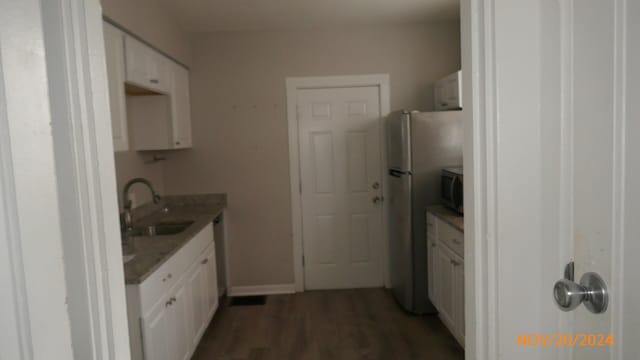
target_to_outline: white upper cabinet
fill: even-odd
[[[156,50],[104,21],[104,31],[110,94],[114,147],[115,151],[126,151],[133,147],[136,151],[182,149],[192,147],[191,119],[189,81],[189,70]],[[131,122],[133,146],[129,143],[128,122]]]
[[[462,75],[460,70],[451,74],[436,82],[434,86],[434,94],[435,110],[439,111],[446,110],[457,110],[462,108]]]
[[[128,112],[133,122],[132,127],[135,150],[141,151],[150,150],[161,150],[182,149],[192,147],[191,121],[189,83],[189,71],[180,65],[172,62],[166,62],[169,75],[168,86],[169,86],[168,95],[145,95],[128,97]]]
[[[183,148],[190,148],[192,145],[191,120],[189,81],[189,74],[188,70],[177,64],[171,64],[171,70],[170,72],[172,76],[170,93],[171,93],[172,126],[173,136],[171,147],[176,149]]]
[[[168,93],[170,88],[170,80],[171,76],[169,72],[168,59],[148,46],[136,39],[127,35],[125,39],[126,73],[126,82],[143,88],[161,93]]]
[[[110,108],[112,123],[112,132],[114,147],[114,151],[127,151],[129,148],[126,105],[124,84],[125,80],[125,70],[124,33],[110,24],[105,22],[104,27],[105,48],[107,71],[109,88]]]

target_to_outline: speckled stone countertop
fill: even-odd
[[[128,285],[141,283],[187,243],[198,233],[209,224],[226,208],[227,203],[226,194],[205,194],[201,195],[166,196],[157,204],[146,204],[134,210],[134,227],[144,227],[159,222],[171,222],[194,221],[189,227],[178,234],[158,236],[138,236],[129,238],[127,248],[135,253],[135,257],[124,265],[125,281]]]
[[[444,221],[460,231],[464,232],[464,216],[456,212],[441,205],[436,205],[434,206],[429,206],[426,210]]]

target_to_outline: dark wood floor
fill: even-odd
[[[265,305],[255,306],[221,306],[203,337],[193,359],[198,360],[248,360],[267,359],[272,360],[343,359],[455,360],[464,358],[464,352],[436,316],[410,316],[399,308],[388,291],[381,289],[359,289],[332,291],[312,291],[291,295],[269,296]]]

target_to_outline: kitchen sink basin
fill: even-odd
[[[193,224],[193,221],[186,221],[182,222],[160,222],[146,227],[134,228],[134,229],[131,235],[134,236],[153,236],[174,235],[180,233],[185,230],[191,225]]]

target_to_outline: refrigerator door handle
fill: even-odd
[[[394,169],[389,169],[389,171],[388,171],[390,176],[399,178],[403,176],[404,175],[408,174],[408,172],[398,170]]]

